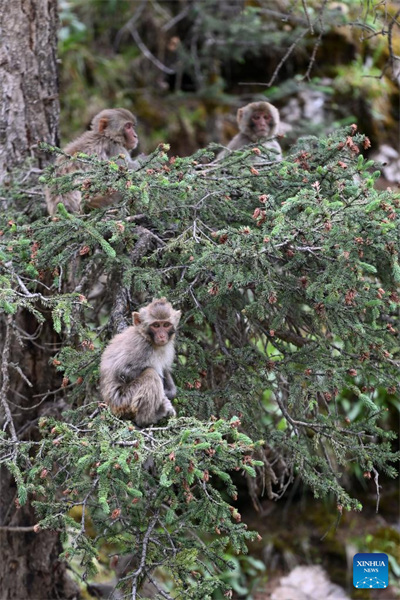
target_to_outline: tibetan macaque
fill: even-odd
[[[136,119],[131,112],[124,108],[104,109],[94,117],[91,123],[91,130],[84,133],[65,147],[64,152],[69,155],[73,155],[77,153],[83,153],[96,156],[100,159],[107,160],[122,154],[124,157],[121,163],[131,168],[137,164],[131,158],[129,152],[138,146],[138,137],[135,130]],[[57,188],[46,188],[46,202],[49,214],[53,215],[56,211],[58,203],[62,203],[69,212],[77,212],[81,211],[82,197],[81,191],[73,190],[63,195],[57,194]],[[112,193],[105,195],[98,195],[91,198],[88,202],[89,208],[97,208],[109,205],[116,202],[120,199],[118,193]],[[64,156],[59,156],[56,162],[60,167],[57,173],[64,175],[76,170],[85,170],[85,164],[79,161],[73,162],[66,162]]]
[[[274,160],[282,160],[282,152],[279,144],[273,137],[277,135],[280,122],[279,112],[276,107],[265,101],[261,101],[248,104],[244,107],[238,109],[237,114],[237,121],[239,129],[239,133],[229,142],[227,148],[231,150],[237,150],[249,144],[260,142],[263,147],[276,152],[271,152]],[[217,156],[220,158],[227,156],[228,152],[224,150]]]
[[[181,313],[173,309],[171,305],[165,298],[155,299],[148,305],[133,313],[133,325],[114,337],[106,348],[102,356],[100,366],[100,385],[103,398],[116,416],[132,419],[140,427],[156,423],[165,416],[175,416],[175,411],[170,401],[176,394],[176,388],[171,375],[171,369],[174,357],[174,340]]]

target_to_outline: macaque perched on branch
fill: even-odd
[[[138,146],[138,137],[136,133],[136,118],[129,110],[121,108],[103,110],[94,117],[91,123],[91,130],[84,133],[65,147],[64,152],[70,156],[80,153],[94,155],[100,159],[108,160],[119,155],[124,155],[123,164],[131,168],[137,164],[131,158],[129,152]],[[53,215],[56,211],[58,203],[62,203],[69,212],[80,212],[82,203],[82,195],[80,190],[73,190],[63,195],[59,195],[54,187],[46,189],[46,202],[49,214]],[[98,195],[91,198],[88,202],[88,207],[95,208],[104,207],[116,202],[120,199],[119,194],[115,192],[105,195]],[[60,166],[57,172],[62,175],[87,168],[83,162],[66,162],[65,157],[59,156],[55,164]]]
[[[175,416],[175,411],[170,401],[176,394],[176,388],[171,373],[172,364],[174,359],[174,346],[175,336],[181,313],[173,309],[171,305],[165,298],[155,299],[148,305],[133,313],[133,325],[114,337],[106,348],[102,356],[100,366],[100,385],[103,398],[116,416],[133,419],[138,426],[146,426],[157,422],[165,416]]]
[[[227,147],[230,150],[236,150],[253,143],[258,143],[267,149],[273,150],[271,160],[282,160],[282,152],[279,143],[272,137],[277,135],[280,122],[280,118],[278,109],[270,103],[263,101],[248,104],[237,111],[237,121],[239,129],[239,133],[230,141]],[[229,153],[225,150],[218,154],[218,158],[224,158]]]

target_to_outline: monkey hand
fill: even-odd
[[[171,406],[168,411],[166,416],[172,417],[176,417],[176,412],[172,405]]]
[[[176,412],[170,401],[167,397],[165,397],[163,403],[163,416],[170,417],[174,417],[176,416]]]

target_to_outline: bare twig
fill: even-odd
[[[135,29],[130,29],[130,32],[135,42],[143,54],[147,58],[160,70],[167,74],[171,75],[175,73],[175,70],[171,69],[159,61],[152,53],[144,43],[141,38],[137,30]]]
[[[147,4],[147,0],[142,0],[140,4],[131,18],[118,32],[115,39],[114,46],[117,51],[122,38],[127,31],[129,32],[131,29],[139,19],[144,9]]]
[[[305,80],[309,80],[312,69],[315,63],[316,57],[317,52],[320,45],[321,45],[322,39],[324,32],[324,20],[323,20],[325,5],[326,7],[327,0],[324,0],[319,15],[318,20],[320,27],[319,35],[314,45],[312,53],[307,70],[305,74],[302,79]],[[310,30],[313,34],[312,24],[310,24],[311,29]]]
[[[2,355],[2,363],[1,367],[2,381],[2,385],[0,391],[0,401],[6,416],[6,420],[3,427],[5,429],[8,425],[13,442],[18,442],[18,438],[16,432],[11,412],[7,400],[7,394],[9,390],[9,365],[10,349],[11,327],[12,317],[8,315],[6,322],[6,331]]]
[[[163,31],[167,31],[173,27],[180,21],[186,17],[189,13],[189,6],[186,6],[181,12],[161,27],[162,32]]]
[[[302,32],[291,45],[277,66],[274,71],[268,83],[264,84],[268,87],[272,85],[277,77],[280,70],[297,46],[300,41],[311,31],[308,27],[307,29]]]
[[[146,574],[148,579],[157,590],[160,595],[167,600],[173,600],[171,596],[164,591],[159,585],[157,581],[151,577],[151,575],[147,572]]]
[[[395,61],[400,61],[400,57],[395,54],[393,46],[393,28],[395,25],[400,26],[398,19],[400,15],[400,8],[395,15],[391,18],[391,22],[388,27],[388,35],[389,57],[393,78],[397,83],[400,87],[400,76],[399,72],[400,68],[396,70],[395,68]],[[396,76],[396,72],[397,70],[397,78]]]
[[[20,376],[26,383],[28,386],[32,388],[34,386],[23,372],[19,366],[19,365],[14,363],[10,363],[10,367],[16,370]]]
[[[312,34],[314,33],[313,26],[313,25],[311,22],[310,17],[308,13],[308,10],[306,0],[302,0],[302,4],[305,16],[306,16],[307,21],[310,32]]]
[[[133,581],[132,584],[132,592],[131,594],[132,600],[136,600],[137,596],[138,578],[145,570],[148,546],[151,533],[155,526],[158,520],[158,513],[155,514],[150,521],[143,539],[141,556],[140,563],[138,567],[132,574]]]
[[[377,470],[374,467],[371,469],[374,475],[374,480],[376,488],[377,497],[376,508],[376,513],[380,512],[379,511],[380,495],[380,487],[381,487],[378,482],[379,480],[379,474]]]

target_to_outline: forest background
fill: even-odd
[[[399,73],[399,10],[389,2],[148,1],[120,1],[39,3],[0,17],[14,44],[2,42],[2,111],[0,256],[2,453],[1,548],[2,593],[5,598],[89,598],[101,593],[122,597],[269,598],[280,576],[299,564],[322,565],[351,598],[397,598],[400,560],[396,553],[400,537],[393,523],[399,510],[396,462],[399,397]],[[183,313],[176,370],[178,419],[141,432],[111,416],[99,400],[98,365],[102,349],[113,334],[129,324],[130,313],[157,295],[166,295]],[[99,109],[121,106],[138,115],[139,151],[148,157],[138,173],[121,172],[113,162],[92,161],[92,177],[102,189],[118,189],[124,198],[118,207],[73,217],[60,210],[55,218],[46,217],[43,188],[53,173],[42,169],[55,158],[50,148],[64,144],[85,129]],[[209,163],[236,132],[235,109],[256,99],[267,99],[281,110],[284,162],[255,168],[252,149],[233,155],[217,166]],[[357,552],[386,552],[390,557],[390,589],[371,592],[352,588],[351,557]],[[19,97],[10,93],[12,75],[26,78]],[[41,65],[38,76],[28,61],[31,52]],[[82,184],[71,178],[64,180],[65,189]],[[46,97],[39,110],[36,97]],[[56,32],[59,81],[56,72]]]

